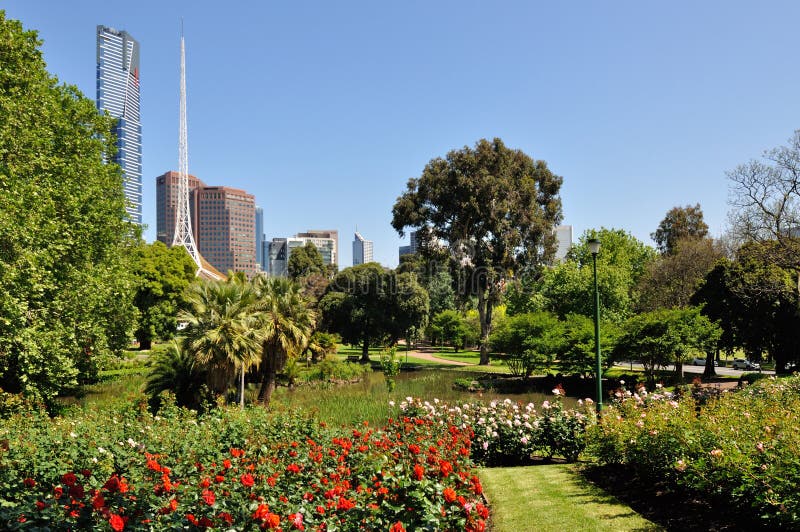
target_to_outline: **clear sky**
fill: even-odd
[[[562,189],[564,223],[573,225],[576,238],[588,228],[622,228],[651,245],[650,235],[671,206],[700,203],[713,235],[724,232],[728,208],[725,172],[786,141],[800,125],[800,73],[797,41],[800,1],[466,1],[235,1],[1,0],[0,9],[40,34],[49,71],[95,99],[95,28],[98,23],[130,32],[141,44],[141,87],[145,237],[155,239],[155,176],[177,168],[180,20],[184,20],[187,55],[189,171],[209,184],[244,188],[264,207],[267,239],[312,229],[340,230],[340,266],[350,266],[352,234],[356,228],[375,243],[375,260],[395,266],[398,246],[405,243],[390,227],[392,205],[410,177],[418,177],[429,160],[484,138],[500,137],[508,145],[544,161],[565,180]]]

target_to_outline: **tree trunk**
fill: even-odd
[[[152,346],[152,338],[150,335],[146,335],[142,334],[137,339],[139,342],[139,350],[151,350]]]
[[[258,402],[265,407],[268,407],[272,394],[276,388],[277,378],[277,372],[273,371],[267,371],[259,391]]]
[[[719,349],[717,348],[716,352],[711,352],[707,353],[705,367],[703,375],[705,379],[716,377],[716,373],[714,363],[715,360],[718,356]]]
[[[489,365],[489,340],[491,313],[491,305],[488,301],[486,290],[482,286],[478,286],[478,300],[477,304],[481,328],[480,351],[480,365]]]

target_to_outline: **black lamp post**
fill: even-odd
[[[595,238],[591,238],[587,243],[593,259],[593,274],[594,302],[595,318],[594,322],[595,328],[596,375],[596,406],[598,414],[602,409],[602,369],[600,343],[600,331],[599,322],[600,318],[599,307],[599,294],[597,280],[597,268],[596,261],[600,248],[600,241]]]

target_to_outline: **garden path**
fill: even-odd
[[[452,360],[438,357],[432,354],[436,350],[428,348],[423,348],[415,350],[408,351],[408,355],[413,357],[422,359],[427,361],[456,366],[464,366],[475,365],[470,363]],[[404,355],[406,351],[398,352],[398,356]]]

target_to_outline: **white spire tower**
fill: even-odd
[[[179,160],[178,203],[176,217],[175,231],[172,246],[183,246],[197,265],[197,275],[204,274],[209,277],[220,278],[217,274],[203,267],[203,261],[197,248],[193,235],[191,222],[189,202],[188,169],[188,145],[185,72],[185,46],[182,26],[180,50],[181,54],[180,65],[180,108],[179,131]]]

